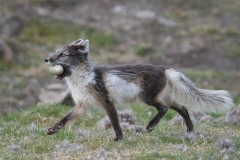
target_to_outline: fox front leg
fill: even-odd
[[[58,132],[58,131],[64,127],[66,123],[70,120],[71,116],[73,113],[72,112],[74,111],[71,112],[64,117],[57,123],[52,127],[47,130],[47,134],[50,135],[51,135]]]
[[[79,104],[76,105],[73,110],[64,117],[52,127],[48,129],[46,133],[49,135],[51,135],[58,132],[61,129],[68,123],[74,121],[80,116],[84,114],[87,110],[87,108],[79,103]]]

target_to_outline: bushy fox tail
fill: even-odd
[[[184,105],[191,108],[196,107],[201,110],[207,112],[223,112],[227,111],[231,109],[233,105],[233,101],[230,96],[229,92],[224,90],[209,90],[201,89],[195,86],[196,85],[192,82],[181,73],[176,71],[172,69],[170,69],[166,71],[166,75],[168,80],[169,86],[171,87],[170,92],[171,95],[173,100],[179,104]]]

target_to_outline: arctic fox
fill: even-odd
[[[123,138],[123,134],[119,122],[115,105],[122,105],[127,102],[133,102],[137,100],[156,108],[157,113],[149,123],[146,128],[147,131],[151,132],[163,116],[167,113],[168,109],[172,109],[179,113],[183,118],[186,124],[188,133],[189,132],[193,131],[194,127],[186,107],[194,107],[207,112],[224,112],[228,110],[233,106],[233,102],[228,92],[223,90],[207,90],[198,88],[187,78],[181,73],[171,68],[166,66],[146,64],[110,65],[105,65],[95,66],[88,60],[89,46],[89,41],[80,39],[70,44],[63,46],[55,51],[57,52],[45,60],[46,64],[50,66],[61,65],[63,68],[63,73],[59,75],[55,75],[55,78],[60,80],[65,79],[67,84],[71,91],[72,97],[76,104],[73,110],[52,127],[47,130],[47,134],[51,135],[57,132],[64,127],[67,122],[73,121],[86,112],[89,107],[94,106],[101,106],[106,112],[109,117],[116,135],[115,142]]]

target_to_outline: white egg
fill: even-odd
[[[59,75],[63,73],[63,67],[60,65],[56,65],[54,66],[49,66],[49,72],[53,74],[54,75]]]

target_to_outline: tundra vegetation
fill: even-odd
[[[91,4],[86,0],[83,5],[73,0],[67,1],[47,0],[31,0],[7,1],[1,0],[0,5],[0,46],[4,43],[9,48],[4,51],[0,48],[0,159],[80,159],[131,159],[240,159],[240,125],[239,118],[240,112],[238,107],[240,103],[240,76],[239,69],[240,53],[239,31],[240,1],[236,0],[222,1],[215,0],[203,1],[190,0],[156,1],[149,3],[145,0],[140,1],[97,1]],[[154,108],[140,104],[128,105],[118,108],[118,110],[131,110],[135,117],[134,125],[125,121],[121,123],[124,130],[124,140],[117,142],[113,142],[114,132],[108,125],[108,120],[103,118],[107,115],[102,109],[93,108],[71,126],[66,127],[58,133],[48,137],[45,131],[62,117],[71,109],[73,105],[36,105],[43,95],[50,95],[56,92],[48,91],[46,86],[50,83],[58,83],[49,72],[43,60],[57,48],[80,38],[90,40],[91,44],[89,57],[96,63],[121,63],[144,62],[167,65],[181,71],[201,88],[212,89],[224,89],[230,92],[235,103],[234,111],[224,114],[206,114],[192,111],[191,116],[195,125],[195,132],[187,135],[185,126],[180,117],[173,111],[169,110],[154,130],[150,134],[142,129],[157,112]],[[19,28],[10,28],[14,22]],[[230,114],[232,118],[225,117]]]

